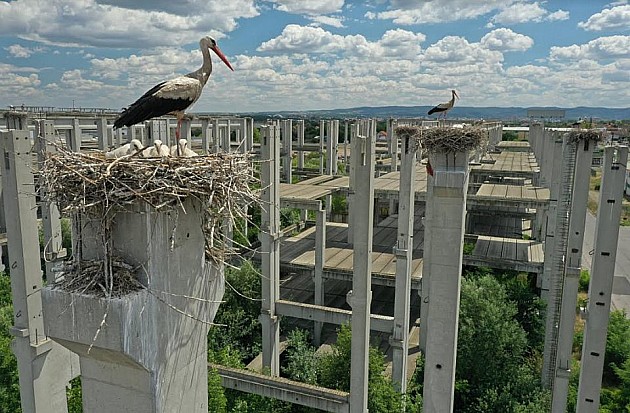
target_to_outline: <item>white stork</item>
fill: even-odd
[[[448,102],[439,104],[428,111],[428,115],[430,115],[434,113],[443,113],[443,117],[446,118],[447,112],[451,109],[453,108],[455,102],[455,98],[460,99],[455,90],[452,90],[452,97],[450,101]]]
[[[162,141],[158,139],[154,141],[154,145],[148,148],[143,151],[143,157],[165,157],[170,156],[170,151],[167,145],[164,145]]]
[[[200,47],[203,57],[203,64],[198,70],[158,84],[148,91],[121,113],[114,123],[115,128],[134,125],[149,119],[167,114],[174,114],[178,120],[175,139],[179,140],[181,123],[184,117],[185,110],[198,100],[207,81],[212,71],[212,63],[209,50],[212,50],[230,69],[234,70],[229,62],[217,45],[216,41],[212,37],[206,36],[200,40]]]
[[[119,158],[128,155],[132,155],[139,151],[143,149],[142,143],[137,139],[132,139],[129,143],[125,144],[118,148],[105,153],[106,159],[110,159]]]
[[[185,139],[180,139],[177,144],[171,147],[170,152],[170,156],[189,157],[195,157],[199,155],[188,147],[188,141]]]

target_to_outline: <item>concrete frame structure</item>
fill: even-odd
[[[467,151],[449,153],[430,153],[429,158],[433,166],[434,176],[429,175],[427,187],[427,204],[425,220],[425,248],[424,255],[421,318],[426,320],[426,329],[421,329],[425,345],[425,362],[423,404],[423,413],[452,412],[454,407],[454,390],[462,264],[462,254],[464,235],[466,208],[466,198],[468,183],[468,165],[469,155]]]
[[[625,174],[628,157],[628,146],[614,147],[609,146],[604,149],[604,163],[602,167],[602,176],[599,205],[597,215],[595,241],[587,308],[587,316],[584,333],[577,405],[577,413],[595,413],[599,411],[599,402],[609,319],[614,272],[617,248]]]
[[[78,374],[78,365],[76,356],[52,341],[44,334],[44,318],[41,293],[42,283],[36,212],[36,204],[30,138],[29,133],[26,129],[27,119],[26,114],[11,114],[7,118],[8,132],[0,133],[2,182],[6,219],[9,257],[11,265],[11,289],[14,313],[14,324],[9,333],[14,336],[11,346],[17,358],[22,412],[45,413],[67,412],[66,392],[65,388],[68,382]]]

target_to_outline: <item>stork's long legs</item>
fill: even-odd
[[[177,152],[178,156],[181,156],[180,149],[179,140],[180,142],[180,136],[181,124],[183,120],[183,117],[179,116],[178,115],[178,119],[176,131],[176,142]]]

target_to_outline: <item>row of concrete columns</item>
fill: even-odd
[[[547,314],[543,360],[543,384],[552,389],[552,412],[564,413],[566,409],[571,365],[575,317],[589,185],[590,171],[595,141],[583,140],[571,140],[547,129],[541,123],[530,126],[530,144],[541,168],[536,184],[550,187],[551,196],[549,209],[537,212],[537,222],[542,221],[545,235],[545,269],[542,280],[542,296],[547,302]],[[579,384],[577,409],[579,413],[598,411],[612,284],[617,243],[624,174],[627,157],[627,147],[607,147],[605,151],[605,162],[602,171],[602,185],[597,219],[596,244],[591,272],[591,281]]]

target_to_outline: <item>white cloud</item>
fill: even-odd
[[[550,12],[544,8],[537,2],[532,3],[518,2],[502,9],[499,13],[492,17],[491,22],[497,24],[508,25],[529,22],[541,22],[544,20],[553,21],[569,19],[569,12],[563,10],[559,10],[554,12]]]
[[[321,15],[336,13],[340,12],[344,4],[344,0],[311,0],[307,1],[299,0],[268,0],[275,4],[278,10],[294,14]]]
[[[484,46],[491,50],[506,51],[524,51],[532,47],[534,43],[533,39],[531,37],[520,34],[506,28],[500,28],[490,32],[481,38],[480,43]]]
[[[392,0],[390,9],[382,12],[375,13],[371,12],[367,12],[365,17],[369,19],[376,18],[386,20],[393,20],[394,24],[405,25],[412,25],[416,24],[448,22],[469,19],[473,19],[503,7],[510,4],[516,0],[451,0],[447,1],[437,0],[416,1],[414,0]]]
[[[221,38],[224,33],[236,29],[236,19],[252,17],[259,15],[253,0],[234,0],[227,2],[221,0],[195,1],[197,7],[189,8],[169,7],[168,11],[158,10],[145,10],[134,7],[132,2],[125,1],[115,2],[130,8],[98,3],[94,0],[54,0],[43,2],[32,0],[17,0],[10,2],[0,2],[0,19],[3,23],[0,29],[0,35],[18,36],[30,40],[50,44],[80,46],[78,45],[109,47],[152,47],[162,45],[185,44],[194,42],[207,33]],[[179,10],[181,14],[174,13]]]
[[[587,59],[602,60],[614,58],[630,58],[630,36],[617,35],[615,36],[602,37],[592,40],[585,44],[579,45],[573,45],[565,47],[551,47],[550,52],[550,58],[553,60],[574,60]]]
[[[5,48],[9,53],[11,55],[14,57],[21,58],[26,58],[30,57],[33,53],[31,49],[24,47],[18,44],[14,44]]]
[[[596,31],[620,29],[628,29],[630,26],[630,5],[619,5],[621,6],[614,7],[610,9],[606,9],[589,17],[589,19],[585,22],[579,22],[577,26],[589,31]]]
[[[313,21],[315,25],[326,25],[337,28],[343,28],[344,26],[343,22],[344,18],[340,16],[327,16],[319,15],[317,16],[309,16],[309,19]]]

